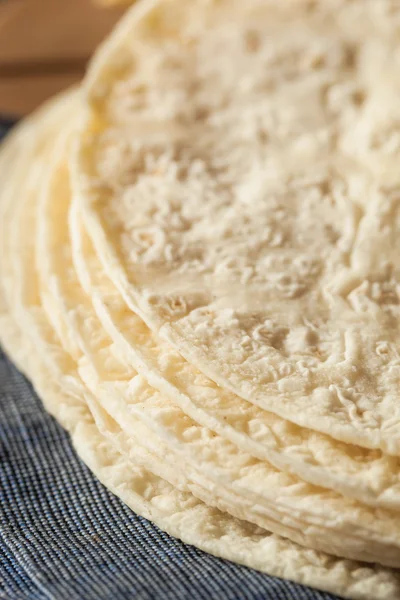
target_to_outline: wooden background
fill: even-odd
[[[82,77],[88,60],[94,49],[110,30],[124,11],[120,8],[108,8],[100,7],[90,0],[0,0],[0,115],[18,117],[28,113],[49,96],[77,81]]]

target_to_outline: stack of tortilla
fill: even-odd
[[[16,128],[0,149],[0,282],[0,338],[11,357],[33,383],[47,409],[70,433],[77,452],[98,478],[130,507],[172,535],[213,554],[285,578],[355,599],[393,600],[400,598],[400,369],[400,6],[397,0],[143,0],[133,6],[95,56],[81,88],[61,94]]]

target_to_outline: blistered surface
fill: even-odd
[[[151,11],[143,21],[132,19],[134,35],[126,29],[103,52],[104,70],[99,57],[91,78],[92,120],[82,138],[75,178],[87,224],[109,274],[133,309],[195,365],[221,385],[287,419],[350,442],[396,454],[400,452],[398,420],[398,234],[398,90],[400,84],[397,45],[399,12],[395,2],[334,1],[325,3],[205,2],[196,0],[177,13],[173,1]]]
[[[391,600],[398,596],[400,586],[397,575],[392,571],[378,567],[370,568],[362,564],[335,558],[303,548],[208,506],[187,493],[180,492],[163,480],[119,454],[97,429],[86,406],[67,393],[66,381],[57,377],[54,367],[63,351],[57,345],[55,336],[45,324],[40,303],[34,291],[20,296],[25,289],[16,288],[12,294],[14,278],[1,279],[1,341],[18,363],[22,360],[46,406],[71,433],[78,452],[101,481],[138,513],[152,520],[169,533],[212,553],[268,572],[273,575],[285,577],[354,598],[373,598]],[[9,238],[5,236],[5,221],[2,219],[1,254],[2,273],[9,273],[5,266],[10,258]],[[0,194],[0,205],[8,219],[16,208],[12,201],[4,211],[4,203],[11,200],[32,199],[35,195],[9,197],[9,187],[6,194]],[[17,279],[25,274],[24,268],[28,253],[23,252],[20,256],[24,264],[16,271]],[[32,155],[28,152],[22,161],[17,166],[31,166]],[[39,343],[41,350],[48,348],[45,357],[36,349]],[[4,154],[0,154],[0,172],[4,165]],[[18,312],[12,301],[19,297]],[[21,174],[10,171],[9,176],[15,178]],[[29,323],[34,326],[28,332],[24,327]],[[16,186],[13,191],[22,191],[23,186]],[[25,238],[19,238],[20,245],[25,244]],[[72,369],[69,378],[74,379],[75,375]],[[13,266],[18,264],[17,256]]]
[[[295,425],[259,408],[218,386],[189,363],[170,345],[152,333],[138,316],[131,312],[115,287],[105,275],[75,207],[71,215],[75,261],[81,281],[104,327],[115,343],[117,352],[126,366],[138,369],[150,383],[168,397],[157,418],[151,417],[154,424],[161,417],[164,424],[179,430],[178,424],[184,422],[176,417],[176,408],[179,407],[196,421],[234,442],[244,451],[271,462],[277,467],[293,472],[309,482],[334,489],[359,500],[377,506],[398,507],[398,459],[381,453],[338,442],[329,437]],[[68,250],[55,246],[51,255],[54,261],[60,258],[60,250],[64,261],[53,266],[60,275],[57,279],[68,285],[68,306],[73,307],[73,298],[79,299],[75,306],[77,310],[82,302],[82,291],[77,290],[77,276],[72,270],[70,279],[66,281],[63,274],[70,271],[67,260]],[[81,321],[87,323],[86,334],[93,339],[98,339],[100,323],[96,318],[89,318],[90,309]],[[101,377],[108,380],[114,376],[108,361],[103,366],[97,365]],[[56,239],[62,239],[63,235],[53,222],[52,230]],[[125,375],[132,378],[132,369]],[[91,352],[92,362],[96,359]]]
[[[75,367],[69,374],[75,379],[78,373],[103,408],[125,427],[125,431],[158,456],[154,464],[161,469],[166,455],[184,478],[209,489],[215,501],[224,502],[225,510],[235,515],[245,516],[249,520],[276,529],[282,526],[288,527],[286,535],[300,542],[299,531],[306,530],[306,543],[321,547],[321,531],[329,532],[329,548],[335,552],[344,552],[349,556],[359,556],[367,560],[376,555],[383,544],[379,559],[396,565],[397,555],[396,513],[372,510],[332,492],[305,483],[292,475],[281,473],[266,462],[262,462],[243,452],[226,439],[222,438],[185,415],[180,408],[164,398],[131,368],[121,364],[115,347],[96,319],[90,299],[79,286],[71,261],[70,251],[61,244],[47,247],[48,253],[52,247],[47,274],[43,272],[42,290],[46,285],[46,276],[54,291],[54,299],[60,313],[67,322],[79,348]],[[69,243],[66,235],[57,236],[57,229],[66,225],[66,218],[57,220],[63,210],[68,213],[68,205],[53,207],[54,198],[62,198],[60,187],[68,188],[67,172],[62,160],[60,164],[56,162],[49,180],[49,185],[41,201],[38,222],[43,221],[41,230]],[[37,248],[47,249],[45,236]],[[53,362],[58,358],[53,347],[51,354]],[[190,487],[196,495],[198,488]],[[28,265],[23,261],[22,267],[26,269]],[[245,504],[246,511],[239,514]],[[149,428],[155,433],[146,433]],[[47,242],[51,244],[51,235]]]

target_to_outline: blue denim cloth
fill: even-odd
[[[138,516],[104,488],[91,474],[72,449],[68,436],[43,409],[31,386],[0,351],[0,598],[8,600],[129,600],[334,600],[333,596],[271,577],[213,557],[170,537],[148,521]]]

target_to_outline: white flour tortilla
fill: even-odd
[[[169,534],[215,555],[259,570],[274,576],[281,577],[356,600],[395,600],[400,593],[400,579],[396,571],[376,566],[372,568],[360,563],[339,559],[307,549],[209,507],[189,494],[179,492],[164,481],[144,469],[132,466],[132,462],[118,454],[97,429],[88,410],[79,412],[74,404],[74,399],[64,394],[41,365],[37,363],[37,354],[26,346],[25,351],[32,359],[32,370],[35,374],[34,383],[47,408],[72,434],[72,439],[79,455],[103,484],[137,513],[152,521]],[[15,361],[26,341],[8,314],[1,313],[1,333],[2,341]]]
[[[52,173],[40,203],[37,242],[38,249],[37,268],[42,277],[41,298],[47,308],[46,312],[67,350],[77,359],[81,356],[81,346],[94,365],[100,378],[107,380],[110,387],[113,378],[128,381],[136,376],[135,368],[172,400],[173,405],[160,397],[159,410],[146,419],[166,432],[173,426],[179,437],[184,438],[183,432],[191,426],[177,408],[177,404],[196,421],[238,444],[243,451],[252,454],[317,485],[330,488],[377,507],[399,508],[398,459],[385,456],[380,453],[337,443],[323,435],[299,428],[257,408],[222,390],[194,369],[165,343],[154,337],[140,319],[127,310],[116,289],[102,272],[90,241],[82,228],[76,208],[71,212],[71,225],[76,267],[90,298],[84,294],[78,283],[72,260],[67,224],[70,199],[67,166],[64,161],[65,143],[62,142],[50,169]],[[101,327],[103,323],[117,345],[112,347]],[[91,300],[102,322],[98,321],[91,305]],[[115,352],[125,361],[125,366],[115,358]],[[232,449],[225,454],[232,460]],[[140,407],[140,395],[135,402]],[[118,343],[125,338],[125,345]]]
[[[193,419],[233,442],[242,450],[271,463],[277,468],[290,472],[311,483],[332,489],[372,506],[398,509],[400,500],[399,459],[385,455],[380,451],[364,449],[336,441],[325,435],[299,427],[244,401],[239,397],[219,387],[211,380],[203,375],[177,353],[169,344],[152,334],[140,318],[129,310],[110,280],[106,277],[82,224],[76,204],[70,212],[75,267],[81,283],[90,298],[103,327],[114,341],[116,350],[124,364],[138,370],[151,384]],[[55,270],[57,257],[63,261],[63,266],[58,268],[58,275],[53,271],[54,288],[60,300],[67,293],[66,284],[70,295],[76,288],[76,275],[71,271],[71,279],[67,280],[63,274],[70,271],[67,260],[68,252],[59,245],[55,245],[53,254],[46,253]],[[62,234],[52,225],[49,229],[58,240]],[[93,332],[98,331],[99,322],[90,321]],[[45,243],[45,234],[39,237]]]
[[[48,153],[53,150],[54,139],[46,128],[38,137],[36,144],[21,156],[18,166],[23,167],[26,174],[26,181],[18,179],[12,194],[6,200],[11,203],[8,217],[11,235],[9,241],[20,240],[14,247],[14,255],[10,254],[10,249],[5,246],[4,259],[14,267],[5,282],[6,291],[16,322],[26,328],[28,338],[33,347],[41,349],[41,355],[50,373],[74,399],[81,407],[87,397],[90,401],[90,396],[80,380],[75,367],[58,343],[40,303],[40,290],[34,274],[34,233],[36,216],[36,201],[40,194],[40,185],[48,163]],[[316,528],[316,534],[309,527],[309,533],[303,535],[304,523],[296,523],[297,529],[292,532],[286,525],[279,522],[283,520],[278,513],[278,521],[265,517],[254,517],[255,522],[261,522],[282,533],[289,533],[305,545],[320,544],[321,531]],[[219,498],[218,493],[213,490],[211,494],[204,493],[197,487],[201,495],[207,497],[209,504],[220,507],[234,515],[244,516],[243,509],[237,504],[230,505],[228,501]],[[348,550],[369,561],[376,560],[376,555],[373,550],[369,553],[370,544],[355,539],[355,550]],[[397,549],[388,544],[388,555],[385,561],[397,565]],[[147,464],[148,456],[141,450],[139,440],[135,446],[135,458]],[[326,542],[321,542],[325,547],[339,552],[343,545],[341,541],[336,546],[330,535]],[[69,108],[76,109],[80,105],[76,102]],[[314,542],[312,535],[316,535]]]
[[[166,531],[213,553],[279,576],[283,576],[352,598],[396,599],[400,591],[398,575],[394,571],[378,567],[371,568],[359,563],[337,559],[305,549],[206,506],[189,494],[180,492],[158,477],[122,458],[100,435],[84,402],[85,392],[80,383],[76,384],[72,364],[57,343],[57,339],[41,307],[37,283],[30,277],[23,277],[25,261],[30,264],[32,244],[28,236],[19,240],[11,236],[21,228],[20,216],[29,221],[33,213],[19,213],[8,234],[6,226],[15,209],[13,202],[16,192],[33,194],[42,180],[39,176],[40,166],[31,160],[36,155],[40,163],[41,146],[52,143],[56,121],[68,123],[68,111],[58,105],[59,113],[50,111],[49,119],[30,122],[27,129],[21,129],[0,152],[0,173],[5,173],[12,164],[16,173],[9,173],[10,185],[2,188],[0,197],[1,223],[0,245],[1,249],[0,337],[12,356],[32,378],[47,407],[72,434],[79,453],[104,483],[140,514],[149,517]],[[28,185],[20,178],[20,173],[28,174]],[[23,197],[23,206],[29,208],[29,202]],[[33,172],[25,173],[27,164]]]
[[[30,369],[34,379],[34,384],[46,407],[71,434],[74,444],[80,456],[102,483],[137,513],[151,520],[168,533],[213,554],[280,577],[338,594],[347,598],[363,600],[395,600],[400,593],[400,579],[396,571],[377,566],[369,567],[364,564],[336,558],[307,549],[215,510],[202,503],[189,494],[180,493],[161,479],[138,467],[134,468],[131,461],[125,459],[100,435],[87,408],[77,404],[74,398],[63,393],[38,361],[38,356],[28,344],[8,312],[3,311],[0,317],[2,342],[12,357],[19,362],[22,353],[30,358]],[[26,369],[28,363],[23,360]]]
[[[400,537],[397,533],[397,514],[381,511],[378,519],[374,511],[352,502],[347,501],[322,490],[323,502],[318,502],[319,488],[314,489],[314,498],[308,498],[313,489],[299,481],[283,475],[265,463],[263,467],[266,490],[257,491],[257,504],[253,507],[248,504],[246,514],[247,520],[265,526],[270,530],[284,534],[289,538],[315,549],[332,552],[338,555],[373,562],[378,561],[390,566],[399,566],[400,561],[399,542]],[[35,232],[37,217],[37,202],[48,165],[48,159],[54,150],[56,131],[46,128],[38,133],[34,143],[21,155],[15,172],[25,172],[26,179],[16,178],[13,191],[4,198],[9,207],[6,231],[3,236],[3,262],[11,266],[10,271],[3,280],[6,296],[14,318],[25,333],[51,375],[64,391],[73,396],[78,403],[84,403],[88,392],[78,374],[76,362],[62,348],[41,304],[40,285],[35,273]],[[213,492],[209,501],[235,516],[242,516],[241,508],[243,501],[235,491],[229,496],[219,484],[215,461],[212,454],[208,462],[200,461],[199,468],[207,470],[203,479],[211,475],[215,478],[214,483],[208,484]],[[78,98],[72,98],[62,116],[67,128],[73,125],[73,116],[79,109]],[[143,410],[137,414],[141,417],[149,406],[154,392],[150,389],[150,396],[138,397],[144,404]],[[187,479],[185,451],[182,447],[183,460],[175,465]],[[244,498],[252,494],[250,485],[245,485],[241,494]],[[249,483],[257,484],[257,472],[249,479]],[[276,494],[284,496],[284,502],[278,504]],[[140,390],[133,389],[133,399]],[[262,514],[258,509],[258,502],[262,507]],[[194,477],[194,472],[189,470],[189,475]],[[236,471],[233,464],[232,477]],[[294,502],[293,491],[297,497]]]
[[[286,523],[294,515],[308,523],[309,543],[324,543],[319,540],[311,540],[313,525],[331,528],[329,546],[331,552],[337,543],[335,531],[341,531],[343,548],[341,552],[363,551],[363,559],[368,560],[367,549],[353,550],[349,547],[359,538],[360,542],[366,537],[373,551],[375,543],[397,542],[395,526],[397,515],[385,523],[385,511],[380,511],[378,520],[374,512],[334,494],[307,485],[295,478],[282,475],[266,463],[262,463],[236,451],[228,442],[218,438],[183,415],[179,410],[161,397],[133,372],[127,374],[119,367],[107,337],[102,334],[101,329],[93,329],[96,320],[87,301],[74,282],[73,266],[67,262],[68,250],[49,245],[46,252],[45,244],[48,235],[42,221],[37,238],[42,244],[43,263],[51,252],[57,264],[57,251],[67,261],[61,266],[57,277],[57,265],[51,277],[47,275],[55,290],[54,301],[58,303],[58,310],[69,325],[63,329],[76,334],[76,347],[80,346],[99,369],[99,381],[93,383],[94,379],[88,370],[81,366],[79,372],[90,389],[119,423],[125,423],[129,431],[141,430],[146,432],[139,439],[145,444],[149,444],[149,436],[138,418],[154,429],[174,450],[181,453],[181,460],[186,463],[184,472],[194,478],[198,473],[188,470],[188,465],[198,463],[198,470],[213,482],[219,496],[224,497],[225,490],[219,490],[218,485],[225,485],[235,493],[261,503],[265,515],[272,516],[271,509],[273,505]],[[47,220],[52,200],[62,201],[62,190],[57,190],[57,178],[66,174],[55,162],[55,179],[47,189],[48,196],[43,196],[38,220]],[[247,516],[249,520],[259,519],[260,510],[249,506]],[[379,555],[379,560],[393,561],[390,545],[387,549]],[[69,273],[67,285],[63,286],[62,277]],[[20,229],[18,238],[24,239],[24,231]],[[82,351],[77,357],[80,366],[85,363],[80,358]],[[129,410],[124,410],[124,403],[129,402]],[[161,458],[168,448],[159,452]],[[61,241],[62,237],[56,234],[55,239]],[[42,264],[42,259],[39,255],[38,265]],[[25,264],[26,273],[30,271],[29,267]],[[47,231],[53,231],[53,227],[47,227]],[[160,438],[157,443],[162,447],[162,442]],[[117,377],[117,381],[112,382],[112,377]],[[68,192],[68,181],[65,185]]]
[[[361,599],[394,600],[400,592],[400,580],[395,571],[376,566],[372,568],[360,563],[338,559],[302,547],[208,507],[189,494],[180,493],[165,482],[143,469],[133,467],[131,462],[119,455],[98,431],[87,408],[63,392],[38,360],[38,355],[12,319],[6,303],[1,302],[1,334],[2,342],[12,357],[28,371],[47,408],[71,434],[79,454],[98,478],[136,512],[151,520],[170,534],[214,554],[277,576],[288,578],[294,581],[336,593],[348,598]],[[4,154],[0,153],[0,170]],[[0,287],[0,298],[4,300],[3,291]]]
[[[217,1],[144,2],[133,8],[95,60],[86,83],[91,109],[81,135],[73,171],[73,183],[87,227],[108,274],[131,309],[197,367],[224,388],[288,420],[341,440],[396,455],[400,453],[400,430],[398,426],[398,303],[396,169],[396,103],[397,93],[396,4],[391,1],[373,2],[334,0],[309,6],[306,2]],[[383,126],[391,142],[379,136]],[[354,154],[354,137],[362,146]]]

